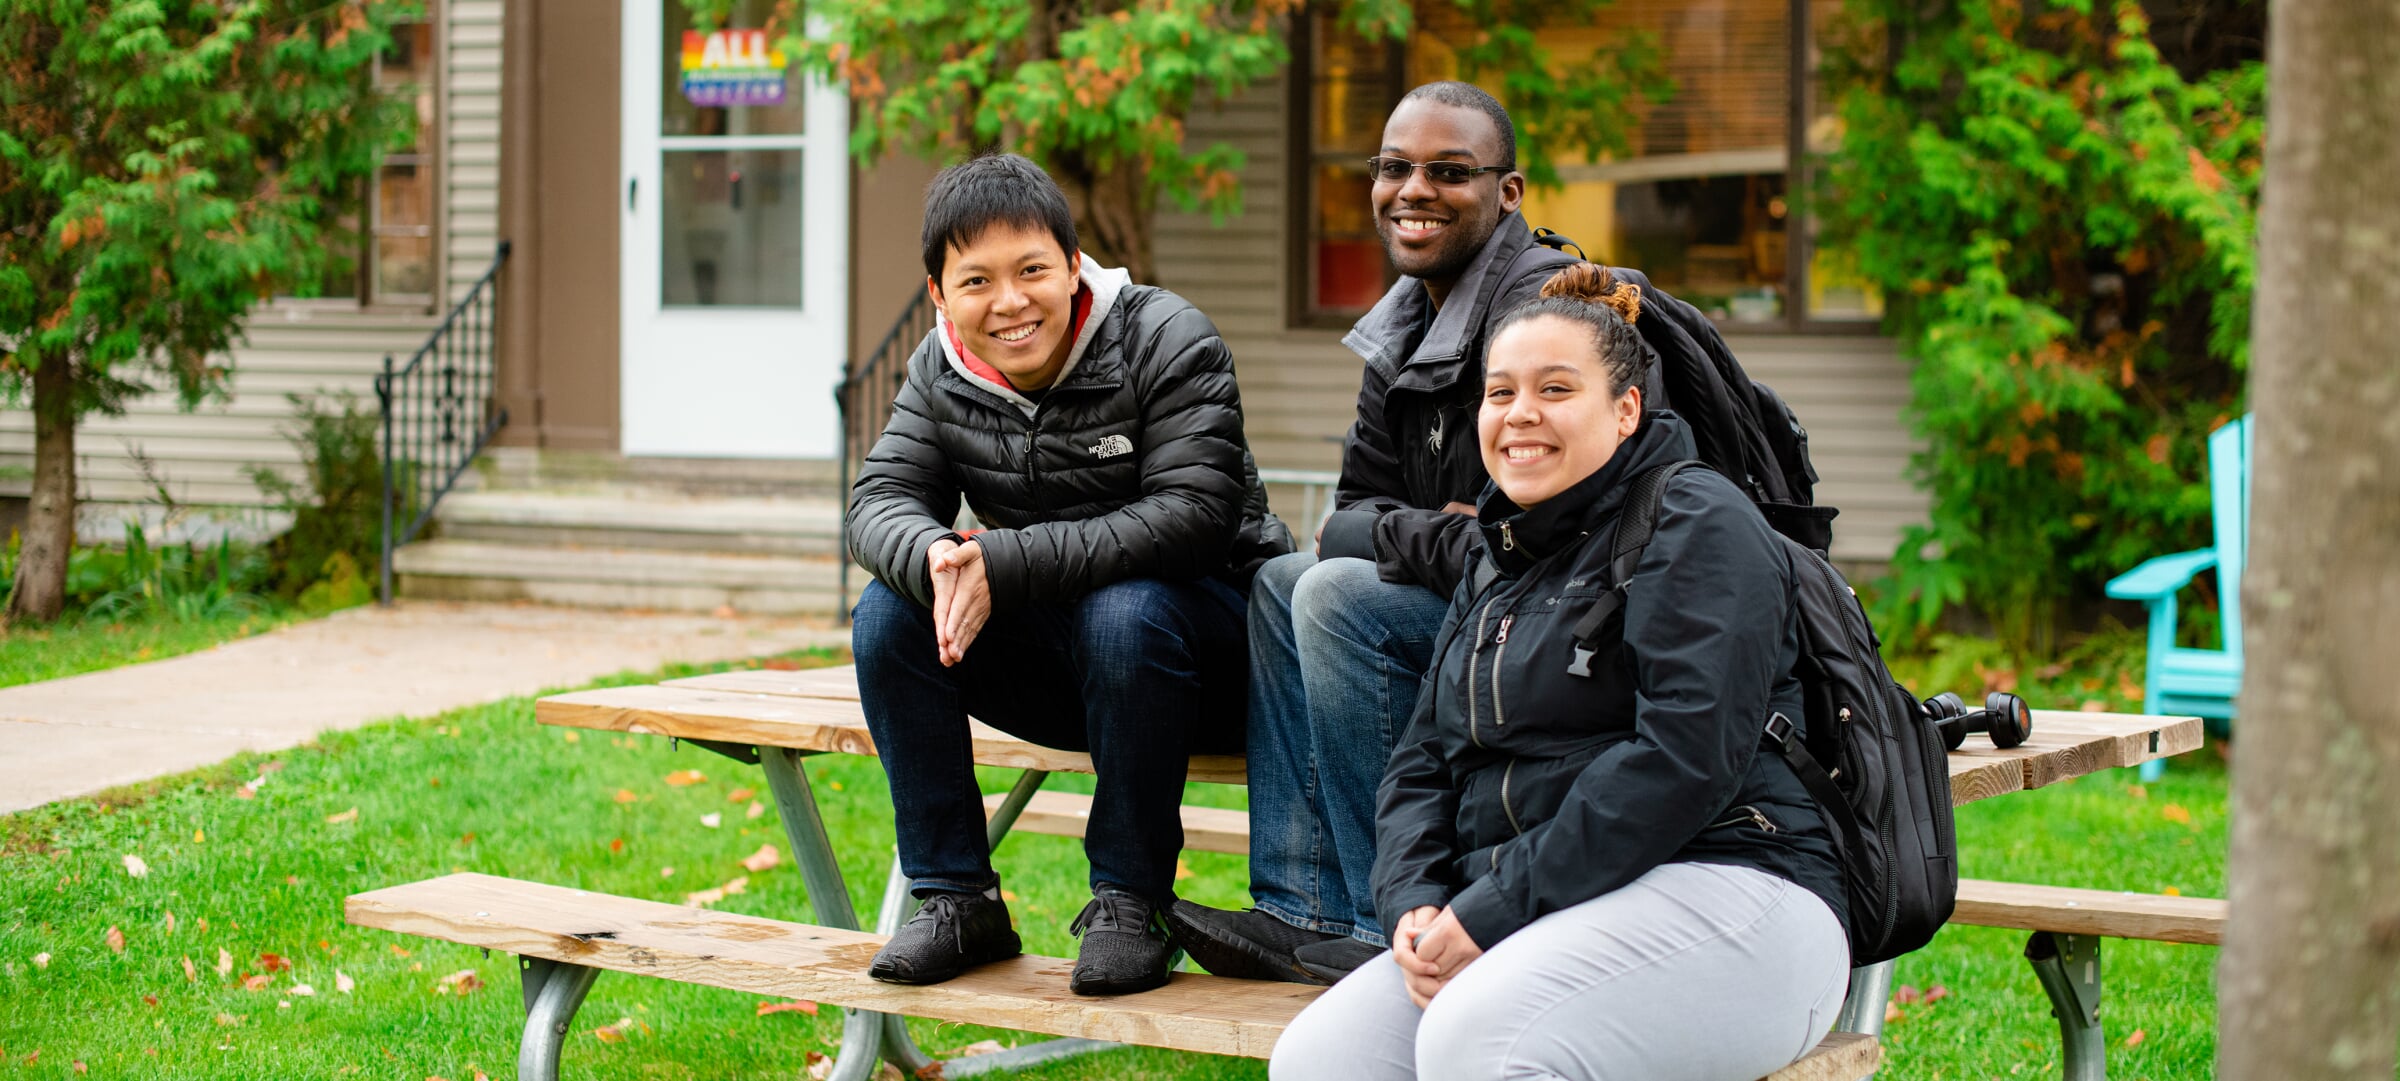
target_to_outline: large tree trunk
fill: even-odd
[[[2247,621],[2245,683],[2239,704],[2230,891],[2232,918],[2218,971],[2221,1001],[2220,1075],[2232,1079],[2299,1078],[2392,1081],[2400,1038],[2400,800],[2400,699],[2390,679],[2400,652],[2400,358],[2400,204],[2389,188],[2400,162],[2400,8],[2389,0],[2276,0],[2271,10],[2269,120],[2252,368],[2256,434],[2251,562],[2240,589]]]
[[[7,612],[7,620],[45,622],[56,619],[63,609],[68,560],[74,544],[75,502],[75,414],[73,396],[73,361],[65,355],[48,356],[32,374],[35,427],[35,459],[29,515]]]

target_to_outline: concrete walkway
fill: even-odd
[[[272,750],[298,745],[329,729],[349,728],[397,716],[414,716],[582,683],[618,671],[654,669],[666,663],[737,659],[810,646],[847,646],[848,631],[797,619],[604,612],[527,606],[420,602],[349,610],[194,654],[0,690],[0,814],[207,765],[245,750]]]

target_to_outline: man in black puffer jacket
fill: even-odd
[[[1091,752],[1098,782],[1086,841],[1094,898],[1072,924],[1083,940],[1070,985],[1079,994],[1134,992],[1163,984],[1172,950],[1163,924],[1182,838],[1178,808],[1188,755],[1240,751],[1247,684],[1246,590],[1257,565],[1292,548],[1287,530],[1270,514],[1247,447],[1229,353],[1208,319],[1185,301],[1081,257],[1065,198],[1046,174],[1024,158],[997,154],[944,170],[929,190],[923,241],[929,288],[942,317],[913,357],[891,419],[853,487],[846,529],[851,552],[875,576],[855,608],[853,639],[863,708],[892,788],[901,865],[925,906],[876,956],[869,974],[886,981],[927,984],[1020,952],[989,856],[966,719],[972,715],[1037,744]],[[969,537],[952,530],[962,496],[984,528]]]

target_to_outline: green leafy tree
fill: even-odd
[[[1914,365],[1912,423],[1929,447],[1914,463],[1933,500],[1931,525],[1911,532],[1895,556],[1897,615],[1921,629],[1956,602],[1979,608],[2014,648],[2043,648],[2068,598],[2097,596],[2100,581],[2153,554],[2204,545],[2207,535],[2204,435],[2243,410],[2264,112],[2263,15],[2254,6],[2185,0],[1968,0],[1928,6],[1908,0],[1848,0],[1842,27],[1824,51],[1838,95],[1841,145],[1822,165],[1820,200],[1829,241],[1855,251],[1860,269],[1892,298],[1892,323]]]
[[[896,149],[948,160],[995,148],[1019,152],[1043,164],[1078,203],[1078,237],[1097,259],[1125,267],[1140,281],[1157,281],[1152,225],[1162,198],[1183,209],[1226,214],[1240,209],[1242,154],[1226,144],[1189,145],[1184,122],[1196,102],[1226,98],[1289,64],[1288,23],[1303,11],[1294,0],[826,0],[806,5],[816,33],[797,34],[797,5],[786,0],[775,19],[784,51],[817,73],[846,82],[857,109],[851,149],[866,163]],[[1340,0],[1339,20],[1371,40],[1397,40],[1436,10],[1481,30],[1455,46],[1458,79],[1497,80],[1521,131],[1523,162],[1535,183],[1556,182],[1551,157],[1567,150],[1621,151],[1627,126],[1618,122],[1630,100],[1665,92],[1654,44],[1639,36],[1573,64],[1560,62],[1540,44],[1535,27],[1586,22],[1605,0]],[[705,25],[721,21],[727,0],[687,0]]]
[[[297,0],[0,0],[0,390],[21,403],[29,390],[36,431],[31,507],[7,617],[47,621],[60,613],[75,516],[75,426],[91,412],[115,413],[163,373],[188,408],[222,387],[223,357],[254,305],[280,292],[308,292],[340,260],[343,199],[413,123],[405,103],[375,93],[368,72],[402,6],[373,0],[326,3]]]

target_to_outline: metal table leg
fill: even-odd
[[[524,1081],[557,1081],[562,1047],[573,1018],[600,970],[533,957],[518,957],[526,1019],[521,1037],[518,1077]]]
[[[2024,953],[2052,1003],[2052,1010],[2059,1023],[2062,1043],[2062,1072],[2066,1081],[2106,1081],[2105,1035],[2098,1015],[2101,995],[2100,941],[2098,936],[2037,932],[2032,934]]]
[[[1836,1031],[1858,1033],[1880,1038],[1889,999],[1891,977],[1894,969],[1894,961],[1886,961],[1852,969],[1849,987],[1843,1007],[1834,1027]],[[1869,1075],[1868,1081],[1876,1075]]]

